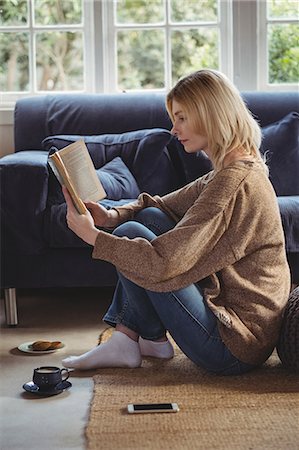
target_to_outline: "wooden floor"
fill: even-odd
[[[24,383],[32,380],[33,369],[42,365],[53,365],[62,367],[61,360],[66,356],[80,354],[97,345],[98,335],[105,326],[101,320],[111,300],[113,289],[84,289],[45,290],[25,290],[17,293],[19,323],[18,327],[7,327],[5,323],[3,297],[0,305],[1,331],[0,350],[1,360],[0,446],[1,450],[85,450],[85,428],[89,414],[89,407],[93,390],[92,376],[97,372],[92,371],[84,372],[78,377],[70,376],[72,387],[67,391],[55,396],[45,398],[26,393],[22,387]],[[22,343],[39,340],[61,340],[66,346],[58,352],[44,355],[34,355],[20,352],[17,347]]]

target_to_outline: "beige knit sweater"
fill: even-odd
[[[257,162],[237,162],[216,173],[211,173],[164,197],[141,194],[134,203],[117,208],[120,223],[132,219],[137,211],[149,206],[154,206],[163,210],[176,220],[176,227],[150,242],[142,238],[129,239],[125,237],[117,237],[101,230],[94,246],[93,257],[111,262],[125,276],[137,284],[152,291],[168,291],[177,290],[208,277],[204,293],[207,303],[218,319],[219,329],[222,339],[233,354],[243,362],[259,364],[265,361],[272,352],[277,341],[283,311],[288,298],[290,287],[290,275],[285,252],[283,231],[275,193],[261,165]]]

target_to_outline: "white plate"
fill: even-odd
[[[18,349],[23,352],[33,354],[46,354],[56,352],[63,348],[64,347],[64,343],[59,349],[43,350],[44,351],[34,350],[32,349],[32,345],[34,341],[33,342],[29,342],[23,343],[18,346]]]

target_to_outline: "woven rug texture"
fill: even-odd
[[[242,376],[224,377],[209,374],[196,366],[175,346],[175,358],[166,361],[149,358],[144,360],[140,369],[100,369],[94,377],[94,393],[90,411],[89,422],[86,429],[87,449],[92,450],[198,450],[299,450],[299,382],[298,375],[287,371],[283,368],[275,352],[261,368]],[[128,403],[157,403],[160,402],[177,402],[180,408],[179,413],[147,414],[128,414],[126,408]],[[110,336],[112,331],[108,328],[101,337],[104,341]]]

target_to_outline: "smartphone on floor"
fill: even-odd
[[[179,410],[177,403],[149,403],[147,404],[129,404],[127,407],[128,413],[159,413],[174,412],[178,412]]]

